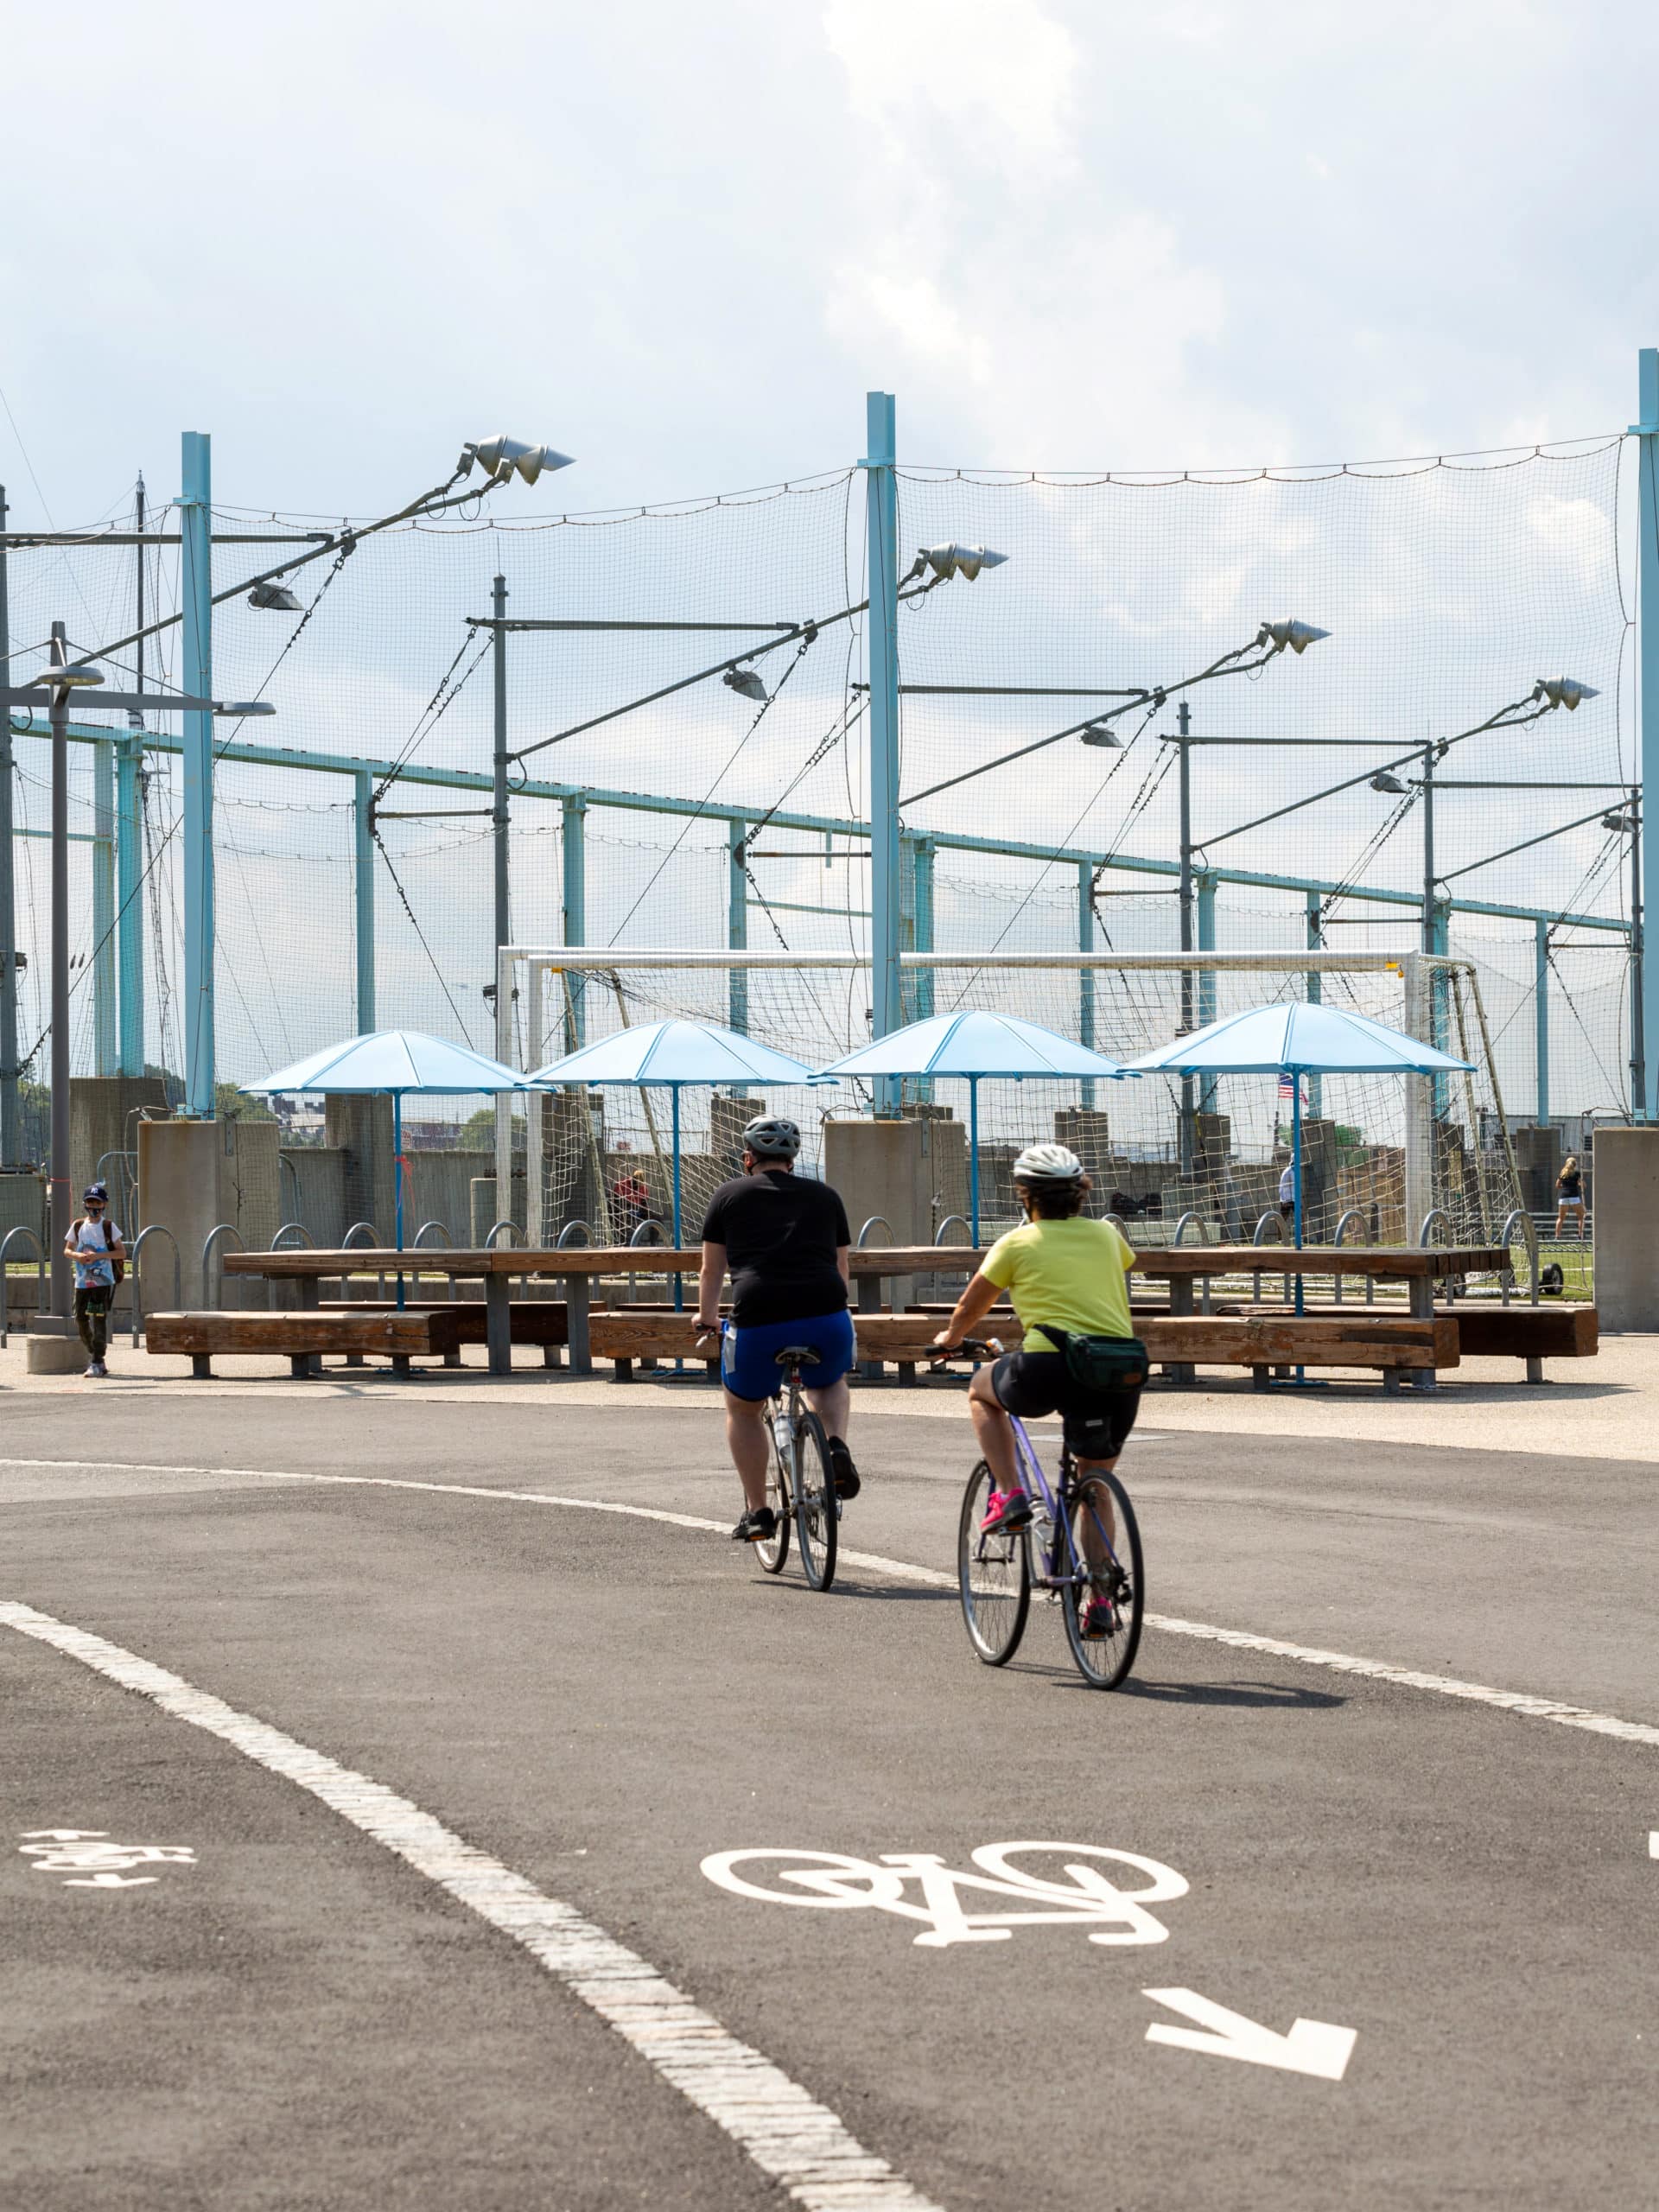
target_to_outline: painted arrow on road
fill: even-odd
[[[43,1830],[22,1832],[25,1840],[40,1839],[63,1841],[104,1840],[109,1832],[100,1831]]]
[[[1306,2018],[1296,2018],[1288,2034],[1281,2034],[1185,1988],[1145,1989],[1147,1997],[1201,2024],[1198,2028],[1180,2028],[1156,2022],[1147,2028],[1147,2040],[1334,2081],[1342,2079],[1357,2037],[1355,2030]]]
[[[130,1877],[107,1872],[80,1878],[66,1878],[63,1886],[128,1886],[154,1884],[158,1878],[149,1877]]]

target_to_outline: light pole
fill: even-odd
[[[63,1248],[71,1220],[70,1160],[70,1082],[67,774],[69,702],[75,691],[99,688],[100,708],[142,712],[148,707],[204,715],[229,715],[238,718],[275,712],[265,702],[221,702],[194,696],[110,692],[102,689],[104,678],[83,659],[71,659],[64,623],[55,620],[51,626],[50,662],[29,687],[0,687],[0,708],[37,707],[46,699],[52,757],[52,824],[50,1030],[52,1041],[49,1189],[49,1234],[51,1243],[51,1326],[44,1332],[65,1337],[70,1330],[70,1262]]]

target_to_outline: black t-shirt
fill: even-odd
[[[851,1242],[845,1209],[837,1192],[827,1185],[786,1171],[767,1170],[731,1178],[715,1191],[702,1224],[703,1241],[725,1245],[733,1287],[734,1320],[740,1326],[803,1319],[845,1309],[848,1297],[837,1263],[837,1249]]]

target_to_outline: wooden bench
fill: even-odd
[[[1275,1367],[1370,1368],[1382,1371],[1385,1388],[1397,1388],[1402,1375],[1432,1379],[1436,1369],[1457,1367],[1459,1357],[1458,1321],[1447,1313],[1426,1320],[1357,1312],[1346,1316],[1247,1315],[1148,1316],[1136,1326],[1154,1360],[1250,1368],[1262,1388]],[[635,1311],[594,1313],[590,1321],[592,1351],[614,1362],[614,1380],[630,1382],[636,1363],[695,1357],[693,1316]],[[901,1381],[914,1381],[917,1367],[926,1361],[940,1324],[937,1314],[877,1315],[854,1315],[860,1363],[897,1365]],[[1012,1344],[1015,1326],[1010,1315],[1001,1325],[1002,1341]]]
[[[454,1326],[454,1342],[443,1351],[445,1366],[461,1365],[460,1346],[487,1344],[487,1307],[482,1299],[407,1300],[402,1310],[391,1300],[321,1300],[317,1311],[326,1313],[383,1314],[398,1311],[428,1313],[452,1318]],[[541,1346],[545,1368],[556,1368],[569,1339],[568,1308],[563,1300],[512,1300],[509,1310],[512,1343]],[[347,1366],[362,1363],[362,1354],[347,1353]]]
[[[452,1309],[423,1308],[364,1314],[315,1310],[273,1313],[219,1311],[160,1313],[146,1316],[145,1348],[151,1354],[189,1355],[194,1378],[210,1378],[212,1356],[222,1353],[286,1354],[296,1377],[317,1372],[314,1363],[325,1352],[388,1357],[395,1374],[409,1377],[415,1355],[449,1354],[460,1343]]]

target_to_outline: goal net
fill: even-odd
[[[1470,963],[1451,958],[1363,952],[902,956],[907,1020],[968,1007],[1019,1014],[1123,1063],[1183,1031],[1269,1001],[1317,998],[1414,1034],[1473,1063],[1473,1072],[1432,1078],[1332,1073],[1302,1079],[1305,1235],[1309,1243],[1493,1243],[1522,1202],[1476,975]],[[1092,1179],[1091,1211],[1119,1214],[1141,1242],[1275,1240],[1280,1177],[1288,1160],[1293,1100],[1289,1079],[1258,1075],[1064,1082],[988,1076],[977,1086],[982,1232],[988,1238],[1020,1218],[1010,1178],[1014,1157],[1029,1142],[1054,1137],[1077,1151]],[[816,1069],[869,1040],[872,991],[869,963],[860,955],[554,950],[504,951],[498,986],[505,1020],[499,1055],[529,1070],[623,1029],[674,1016],[738,1029]],[[561,1091],[497,1115],[498,1177],[510,1166],[524,1194],[513,1213],[535,1243],[564,1234],[620,1243],[671,1218],[672,1131],[667,1090],[609,1085]],[[828,1122],[883,1112],[941,1123],[926,1227],[930,1241],[967,1242],[966,1080],[911,1077],[878,1090],[871,1081],[683,1091],[679,1134],[683,1235],[695,1242],[711,1191],[738,1167],[741,1128],[759,1112],[788,1115],[803,1128],[804,1169],[822,1172]]]

